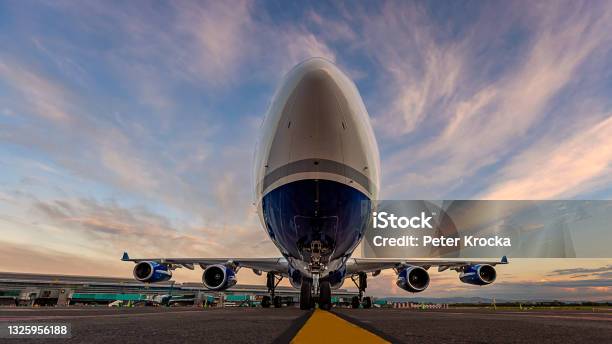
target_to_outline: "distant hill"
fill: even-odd
[[[404,302],[427,303],[461,303],[484,304],[488,304],[492,303],[492,298],[472,297],[455,297],[439,298],[417,297],[381,297],[377,299],[385,299],[390,302]],[[505,302],[508,300],[502,300],[496,299],[496,302]]]
[[[384,299],[390,302],[403,302],[424,303],[457,304],[457,303],[464,304],[492,304],[492,298],[476,297],[448,297],[444,298],[422,297],[379,297],[376,299]],[[505,303],[516,303],[518,302],[523,303],[546,302],[558,302],[557,300],[545,299],[523,300],[516,300],[500,299],[496,298],[496,304]],[[565,304],[579,304],[586,302],[605,303],[610,301],[581,301],[577,300],[569,301],[559,301]]]

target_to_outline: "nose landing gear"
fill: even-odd
[[[308,310],[314,308],[315,303],[318,303],[320,309],[327,310],[331,309],[332,304],[331,299],[331,285],[329,281],[318,281],[316,285],[309,280],[303,280],[301,285],[300,296],[300,309],[304,310]],[[313,294],[316,294],[316,290],[313,290],[318,286],[318,297],[313,296]]]

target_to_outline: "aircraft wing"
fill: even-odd
[[[449,269],[455,270],[465,266],[479,264],[487,264],[493,266],[499,264],[507,264],[508,260],[506,256],[502,256],[501,260],[486,260],[476,259],[472,260],[460,259],[417,259],[395,258],[350,258],[346,263],[348,275],[361,272],[374,272],[387,269],[398,269],[406,265],[419,266],[427,269],[433,266],[438,266],[438,271],[443,271]]]
[[[130,258],[126,251],[125,251],[121,260],[124,261],[131,261],[135,263],[145,261],[156,262],[160,264],[170,265],[174,267],[184,267],[193,270],[195,265],[200,265],[203,269],[210,265],[223,264],[231,264],[238,268],[243,267],[249,269],[253,269],[255,273],[268,272],[273,272],[287,276],[288,270],[288,263],[284,257],[266,258]]]

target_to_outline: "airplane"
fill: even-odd
[[[135,279],[142,282],[159,282],[169,280],[175,268],[193,269],[198,264],[203,270],[202,283],[208,290],[224,291],[237,283],[236,274],[239,269],[246,268],[259,275],[265,272],[267,289],[270,295],[263,298],[262,307],[281,307],[281,298],[275,294],[275,289],[283,278],[287,278],[293,287],[300,290],[300,308],[306,310],[317,307],[330,310],[332,290],[340,287],[348,277],[352,280],[359,292],[351,301],[352,308],[372,308],[372,298],[365,296],[368,275],[376,276],[386,269],[393,269],[397,275],[396,286],[410,292],[421,292],[428,287],[430,278],[427,269],[436,265],[439,271],[450,269],[457,271],[462,282],[475,285],[488,285],[496,279],[495,264],[508,264],[506,256],[499,261],[450,259],[356,258],[351,257],[363,237],[379,192],[380,164],[378,147],[366,108],[354,83],[334,63],[322,58],[311,58],[297,65],[288,73],[275,93],[261,127],[261,135],[256,149],[254,177],[255,204],[262,224],[282,256],[271,258],[130,258],[126,251],[121,260],[136,263],[133,272]]]

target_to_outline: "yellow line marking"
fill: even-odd
[[[291,342],[292,344],[309,343],[367,343],[390,343],[378,336],[327,311],[316,309],[310,318],[298,332]]]

